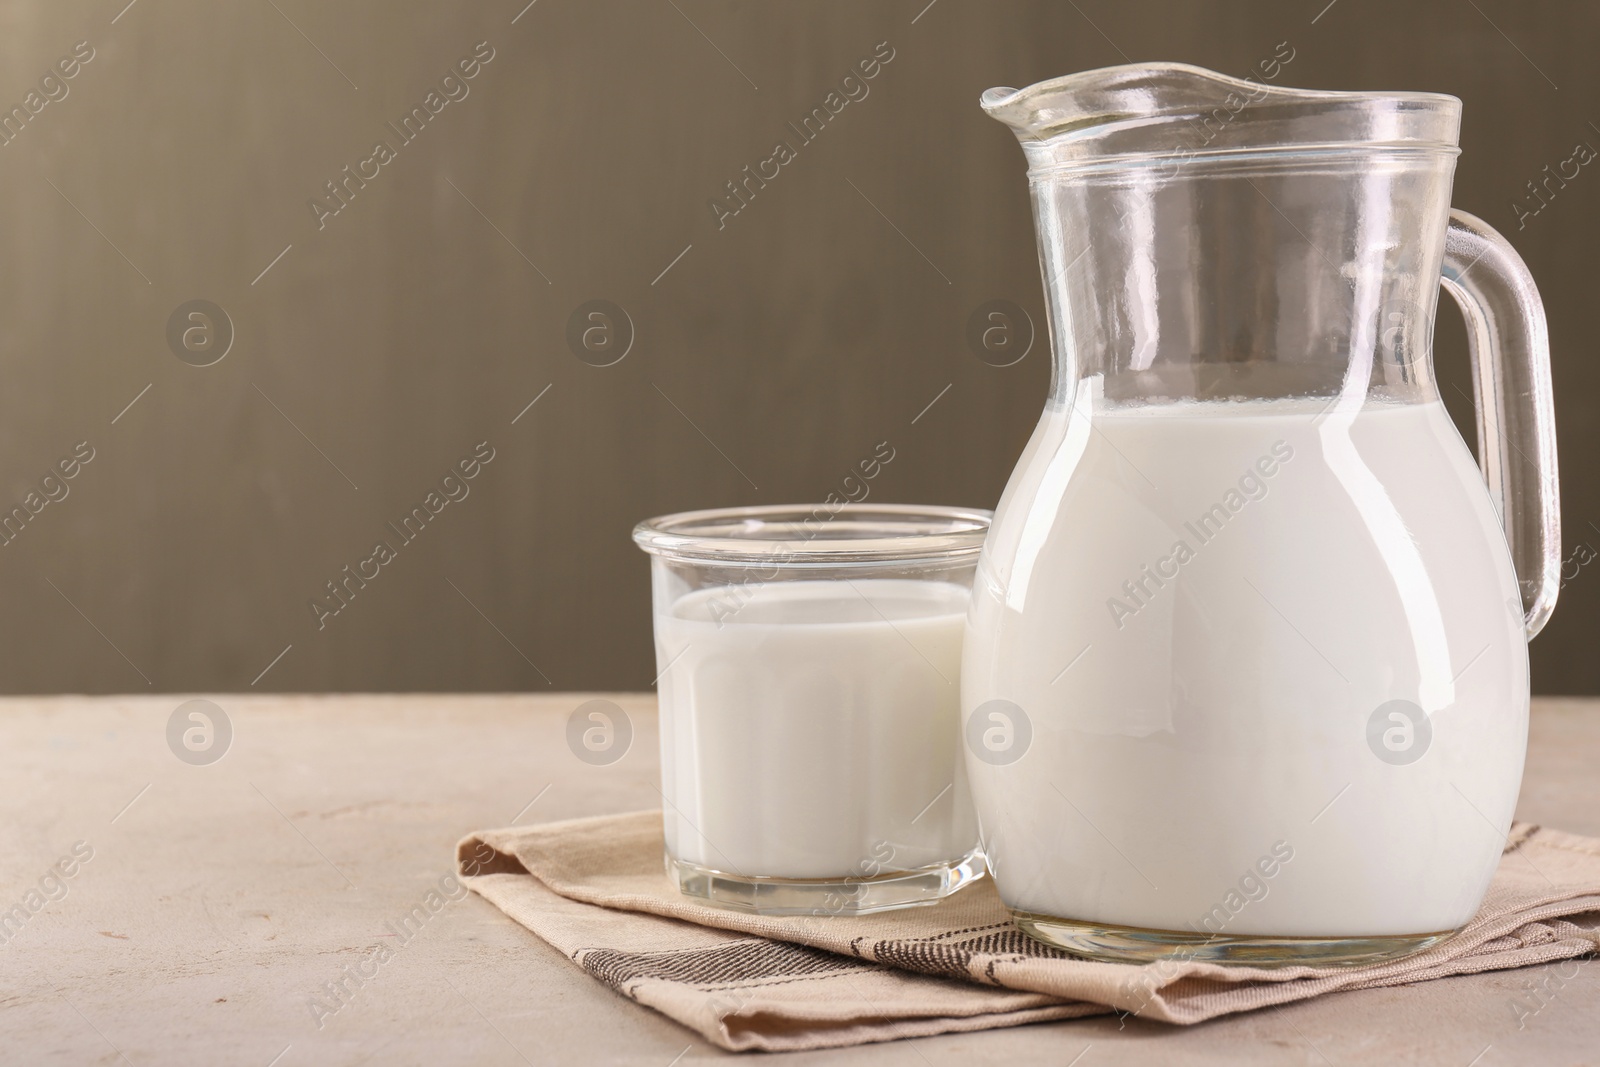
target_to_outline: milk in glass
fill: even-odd
[[[692,866],[749,878],[820,880],[864,879],[961,860],[975,850],[976,834],[959,746],[958,715],[962,633],[969,591],[940,581],[874,578],[855,580],[793,580],[701,589],[684,595],[654,617],[658,661],[665,669],[659,681],[666,848],[671,856]]]

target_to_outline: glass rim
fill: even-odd
[[[633,530],[634,543],[654,557],[701,563],[821,565],[879,562],[956,562],[976,558],[989,531],[993,513],[987,509],[921,505],[847,503],[835,505],[820,503],[807,505],[769,505],[698,510],[662,515],[642,521]]]

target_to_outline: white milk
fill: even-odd
[[[1221,401],[1096,411],[1092,419],[1046,416],[1003,498],[976,578],[962,673],[964,714],[997,697],[1015,702],[1031,720],[1034,736],[1026,755],[1006,767],[969,762],[989,863],[1005,902],[1019,910],[1096,923],[1236,935],[1337,936],[1426,933],[1456,928],[1470,918],[1497,864],[1517,795],[1525,748],[1528,678],[1520,599],[1501,528],[1473,461],[1441,404],[1377,405],[1322,415],[1323,404]],[[1373,711],[1400,698],[1426,711],[1432,739],[1415,763],[1380,760],[1367,740]],[[1389,747],[1409,756],[1418,734],[1385,716]]]
[[[854,878],[957,861],[975,849],[977,836],[958,746],[959,653],[969,591],[954,584],[875,578],[855,581],[788,581],[690,593],[654,620],[658,655],[666,845],[672,856],[695,865],[738,875],[805,879]]]

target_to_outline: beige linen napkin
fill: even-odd
[[[809,1050],[1117,1011],[1180,1025],[1347,989],[1415,983],[1432,978],[1550,962],[1594,952],[1600,947],[1600,841],[1524,824],[1515,825],[1482,910],[1455,938],[1401,961],[1355,968],[1241,968],[1191,961],[1127,965],[1080,960],[1031,940],[1013,926],[988,878],[937,904],[865,916],[771,917],[712,907],[679,895],[663,871],[661,812],[639,813],[478,832],[459,842],[458,859],[464,883],[621,994],[661,1012],[726,1049]]]

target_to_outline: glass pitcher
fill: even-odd
[[[1015,130],[1027,157],[1056,367],[1048,405],[1003,494],[978,567],[965,638],[961,693],[971,780],[989,866],[1019,925],[1041,940],[1088,957],[1134,961],[1173,957],[1261,965],[1371,962],[1425,949],[1469,921],[1483,899],[1507,838],[1524,762],[1529,688],[1526,644],[1549,617],[1559,585],[1557,474],[1545,317],[1529,271],[1502,237],[1449,205],[1461,102],[1440,94],[1318,92],[1277,87],[1173,63],[1115,67],[983,94],[982,107]],[[1432,320],[1441,283],[1469,320],[1482,474],[1447,415],[1431,367]]]

